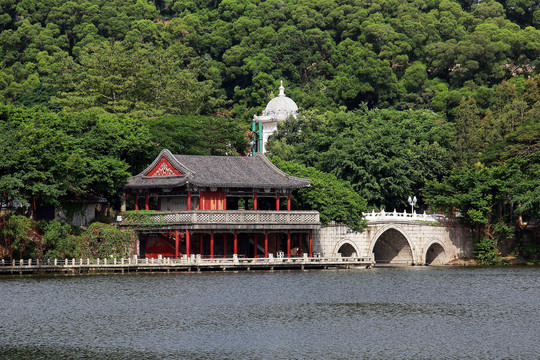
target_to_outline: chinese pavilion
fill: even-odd
[[[143,172],[128,179],[126,197],[135,210],[157,210],[160,220],[158,225],[140,229],[136,252],[139,256],[149,258],[190,256],[199,254],[203,257],[231,257],[235,255],[241,257],[295,256],[312,255],[313,232],[320,229],[319,214],[315,211],[292,211],[291,206],[291,190],[310,186],[310,180],[291,176],[278,169],[262,153],[249,157],[175,155],[165,148]]]

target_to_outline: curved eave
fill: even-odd
[[[150,177],[139,175],[132,177],[128,178],[128,182],[125,186],[125,188],[132,189],[155,188],[170,188],[177,187],[185,185],[188,181],[187,176],[177,176],[155,177]]]
[[[306,187],[310,187],[310,184],[302,183],[285,183],[281,184],[271,183],[259,183],[255,184],[243,183],[220,183],[200,182],[194,181],[192,182],[188,182],[188,184],[199,187],[207,187],[230,188],[245,188],[262,189],[266,188],[279,189],[294,189]]]

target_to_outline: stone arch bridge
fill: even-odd
[[[468,230],[460,225],[450,222],[442,216],[411,213],[401,213],[393,212],[387,213],[383,211],[379,213],[370,213],[364,214],[368,222],[368,227],[361,233],[353,231],[343,224],[332,224],[321,228],[318,238],[314,245],[314,251],[326,256],[359,257],[373,256],[376,265],[444,265],[457,257],[472,257],[472,244]]]

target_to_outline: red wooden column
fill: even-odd
[[[145,210],[149,210],[149,194],[147,191],[145,194]]]
[[[204,250],[204,244],[203,237],[203,233],[200,233],[199,236],[199,253],[201,256],[202,257]]]
[[[268,259],[268,230],[265,230],[264,249],[265,253],[264,255],[266,259],[267,257]]]
[[[289,229],[287,232],[287,257],[290,258],[291,256],[291,234]]]
[[[223,206],[223,210],[227,210],[227,200],[226,193],[222,194],[224,195],[222,199],[220,195],[220,201],[222,201]]]
[[[210,257],[213,258],[214,258],[214,230],[212,229],[210,233]]]
[[[257,210],[257,192],[254,192],[253,195],[253,210]]]
[[[279,211],[280,209],[280,196],[279,192],[276,192],[276,211]]]
[[[233,248],[233,252],[234,254],[238,254],[238,246],[237,248],[238,242],[238,236],[236,228],[234,231]]]
[[[188,258],[190,257],[191,253],[191,241],[190,232],[187,228],[186,230],[186,254]]]
[[[308,251],[309,253],[309,257],[313,257],[312,240],[312,231],[310,228],[309,233],[309,243],[308,247],[309,247]]]
[[[291,211],[291,196],[290,191],[287,195],[287,211]]]
[[[191,210],[191,191],[188,190],[187,193],[187,210]]]
[[[135,193],[135,209],[136,211],[139,210],[139,204],[138,206],[139,198],[139,194],[137,193]]]
[[[175,258],[178,258],[179,256],[179,234],[178,230],[175,230],[174,237],[175,235]]]
[[[223,235],[222,243],[223,253],[223,257],[225,258],[227,254],[227,235],[225,232]]]
[[[256,232],[254,235],[254,252],[253,257],[256,258],[257,256],[258,248],[257,250],[258,242],[258,235]]]

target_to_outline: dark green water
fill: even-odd
[[[106,275],[27,277],[0,278],[0,359],[540,359],[540,268],[449,268],[411,267],[413,268],[298,272],[279,272]]]

